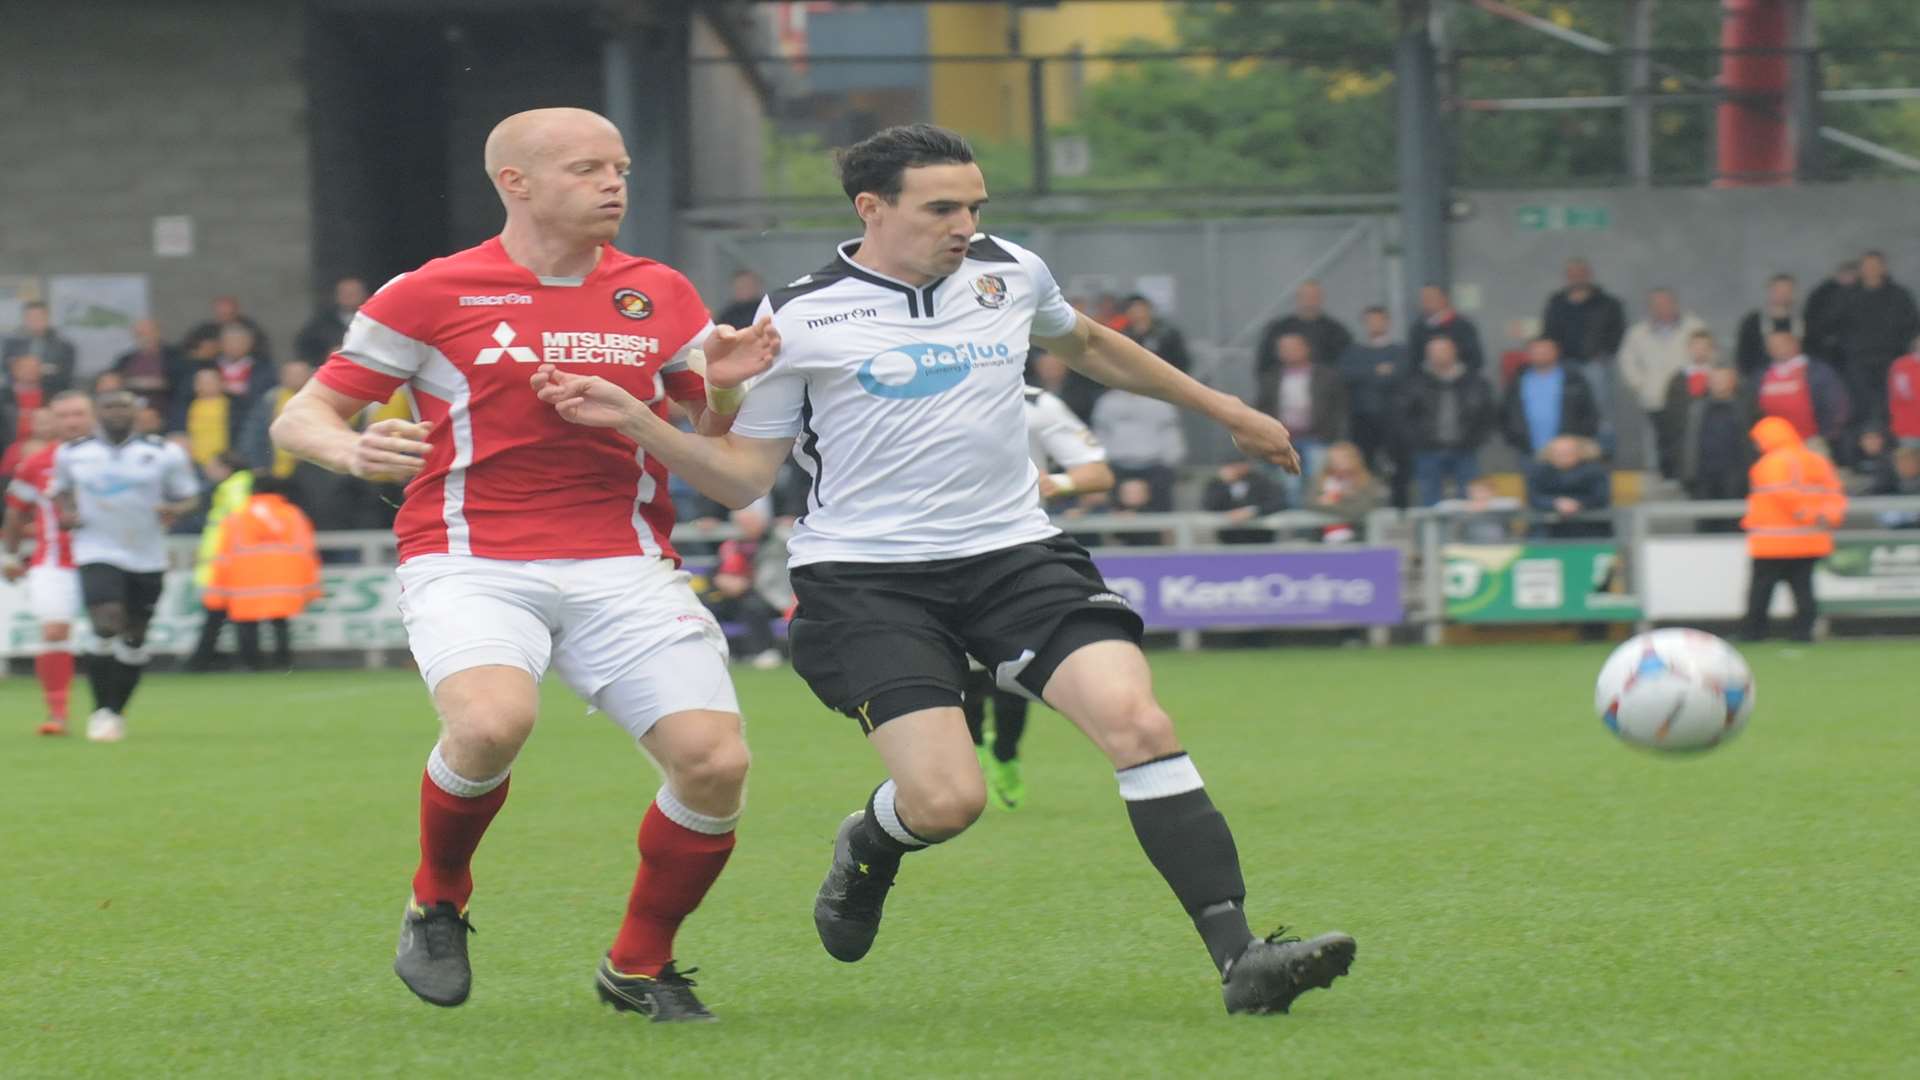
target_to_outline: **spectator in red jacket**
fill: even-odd
[[[1758,417],[1779,417],[1789,422],[1800,440],[1824,439],[1830,452],[1850,449],[1843,439],[1849,409],[1847,392],[1837,373],[1823,362],[1808,357],[1802,349],[1800,339],[1789,332],[1777,332],[1768,335],[1767,344],[1772,362],[1760,378],[1756,390]]]
[[[9,365],[10,380],[0,388],[0,448],[27,438],[31,431],[33,413],[49,402],[52,396],[43,379],[44,366],[40,358],[33,354],[23,354],[13,358]]]
[[[1889,407],[1889,430],[1893,438],[1904,446],[1920,446],[1920,339],[1916,339],[1912,351],[1894,361],[1889,369],[1887,391]]]
[[[725,541],[720,547],[709,590],[701,599],[719,620],[738,623],[739,629],[737,640],[752,666],[758,669],[777,667],[782,661],[774,642],[773,623],[779,613],[762,595],[757,583],[757,567],[769,525],[768,505],[757,504],[733,512],[730,519],[741,534],[738,538]]]

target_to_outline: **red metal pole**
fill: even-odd
[[[1788,121],[1787,93],[1790,65],[1786,50],[1790,43],[1789,0],[1723,0],[1721,85],[1729,97],[1718,106],[1717,168],[1716,187],[1791,185],[1796,171],[1796,150]],[[1779,50],[1758,53],[1738,50]]]

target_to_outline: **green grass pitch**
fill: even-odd
[[[599,1006],[590,986],[631,884],[633,831],[658,779],[620,733],[550,684],[545,718],[517,767],[512,795],[476,860],[475,995],[465,1008],[441,1011],[415,1001],[388,969],[415,849],[416,788],[434,730],[421,686],[404,672],[153,678],[142,688],[125,745],[34,739],[38,693],[30,677],[1,683],[0,1077],[1022,1076],[1553,1077],[1920,1076],[1920,723],[1913,642],[1749,649],[1759,682],[1759,709],[1747,734],[1713,754],[1674,761],[1616,745],[1588,709],[1599,647],[1267,651],[1154,655],[1159,689],[1241,845],[1257,928],[1347,929],[1362,945],[1353,975],[1280,1017],[1228,1018],[1197,937],[1135,845],[1107,766],[1057,715],[1037,712],[1027,752],[1032,802],[906,864],[875,953],[852,967],[826,957],[809,915],[834,828],[878,778],[854,724],[819,709],[790,671],[739,673],[756,763],[739,851],[679,945],[720,1025],[654,1028]]]

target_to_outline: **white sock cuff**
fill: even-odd
[[[1203,780],[1188,755],[1184,753],[1152,761],[1115,772],[1121,796],[1125,801],[1142,801],[1170,797],[1204,788]]]
[[[928,847],[928,841],[910,831],[899,818],[895,804],[897,786],[890,777],[874,793],[872,801],[876,822],[887,835],[901,844],[914,848]]]
[[[123,664],[130,666],[142,666],[148,663],[150,659],[150,654],[145,648],[132,646],[121,640],[117,639],[113,642],[112,651],[114,658]]]
[[[442,755],[440,746],[437,742],[427,761],[427,775],[434,785],[450,795],[462,798],[473,798],[486,794],[499,787],[509,776],[511,767],[496,776],[481,780],[473,780],[461,776],[447,763]]]
[[[663,785],[656,795],[654,802],[666,818],[676,824],[691,831],[707,835],[724,835],[734,831],[741,816],[739,809],[727,817],[715,817],[703,814],[689,807],[672,792],[669,786]]]

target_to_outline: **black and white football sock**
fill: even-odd
[[[1117,771],[1116,776],[1134,831],[1149,860],[1165,879],[1193,921],[1218,970],[1240,954],[1253,939],[1243,908],[1245,890],[1236,846],[1223,815],[1215,808],[1191,759],[1183,752]]]

